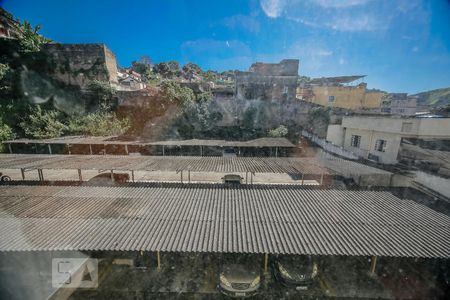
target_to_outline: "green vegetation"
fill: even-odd
[[[268,135],[270,137],[278,138],[287,136],[288,132],[288,128],[286,126],[282,125],[280,125],[280,126],[271,130],[269,130]]]
[[[74,116],[69,119],[67,127],[70,134],[88,135],[97,136],[102,136],[121,135],[125,133],[130,127],[130,122],[127,118],[119,119],[114,112],[111,112],[107,109],[103,109],[96,112],[85,115],[79,116]]]
[[[444,107],[450,105],[450,88],[441,88],[443,89],[438,89],[419,93],[415,95],[413,95],[418,97],[418,105],[423,106],[429,106],[437,108],[438,107]]]
[[[117,96],[115,91],[107,82],[93,81],[89,84],[87,91],[83,92],[77,86],[67,86],[49,76],[56,67],[49,61],[44,52],[40,51],[41,45],[50,41],[39,34],[39,26],[33,27],[26,21],[22,22],[16,21],[17,39],[0,39],[0,47],[2,51],[0,58],[0,142],[8,139],[24,137],[41,139],[57,137],[68,134],[101,135],[114,135],[124,133],[129,127],[128,119],[121,119],[112,111],[117,105]],[[1,9],[0,13],[12,20],[11,16]],[[80,105],[85,107],[81,110],[76,108]],[[84,114],[85,108],[90,113]]]
[[[48,138],[52,138],[61,136],[67,130],[67,126],[61,122],[62,115],[59,111],[53,110],[43,110],[40,105],[29,106],[30,111],[24,119],[19,125],[23,130],[25,136],[32,138],[41,139]]]

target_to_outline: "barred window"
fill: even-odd
[[[361,147],[360,146],[361,136],[357,135],[352,135],[351,140],[351,146],[357,148]]]
[[[375,149],[373,150],[381,152],[385,152],[386,148],[387,142],[386,140],[378,139],[375,144]]]

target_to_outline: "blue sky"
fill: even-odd
[[[43,0],[37,1],[5,0],[0,3],[18,19],[26,19],[34,25],[41,24],[41,34],[63,43],[105,43],[116,55],[121,66],[126,66],[143,55],[148,55],[156,62],[175,59],[182,63],[191,62],[199,64],[202,68],[219,70],[234,69],[246,70],[254,61],[277,62],[284,58],[300,58],[300,74],[312,77],[365,74],[369,88],[378,88],[393,92],[406,92],[413,93],[435,88],[450,87],[450,0],[249,0],[200,1],[195,0],[133,1]]]

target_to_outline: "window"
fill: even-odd
[[[283,89],[283,93],[286,94],[288,93],[288,86],[284,86]]]
[[[357,148],[361,147],[360,146],[361,136],[357,135],[352,135],[351,140],[351,146]]]
[[[385,152],[386,148],[387,142],[388,141],[380,139],[378,140],[377,140],[375,144],[375,149],[373,150],[381,152]]]
[[[411,132],[412,130],[412,125],[414,125],[410,122],[403,122],[402,125],[402,130],[400,131],[405,132]]]
[[[335,100],[335,96],[331,95],[332,96],[328,96],[328,102],[334,102]]]

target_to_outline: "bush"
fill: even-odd
[[[130,124],[129,119],[118,119],[115,113],[109,112],[104,110],[100,110],[100,111],[81,116],[73,116],[69,121],[68,127],[71,134],[91,135],[95,136],[99,136],[120,135],[126,132],[130,128]]]
[[[272,129],[268,131],[268,136],[271,137],[277,138],[284,137],[288,134],[288,130],[286,126],[282,125],[279,126],[279,127]]]
[[[27,137],[39,139],[59,137],[69,128],[61,121],[63,117],[61,113],[55,110],[51,110],[43,111],[39,105],[31,107],[29,115],[19,125],[22,129]]]
[[[0,152],[4,152],[4,146],[1,142],[12,139],[14,138],[13,129],[12,131],[11,127],[6,124],[3,123],[2,119],[0,119]]]

